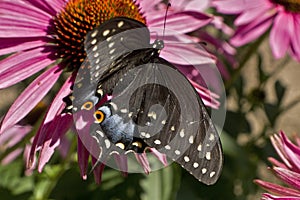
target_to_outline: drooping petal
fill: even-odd
[[[57,115],[59,115],[62,110],[64,107],[62,99],[69,94],[71,90],[70,88],[74,81],[75,75],[74,77],[74,73],[73,76],[70,76],[63,85],[50,106],[47,112],[37,133],[34,138],[32,145],[31,151],[30,152],[30,156],[28,160],[27,167],[29,168],[33,162],[33,161],[35,157],[35,153],[43,144],[46,138],[46,134],[47,130]]]
[[[2,133],[8,128],[12,126],[18,122],[26,116],[44,97],[56,82],[62,72],[61,68],[59,66],[55,66],[42,74],[37,78],[26,88],[9,109],[2,122],[0,133]]]
[[[102,179],[102,173],[105,167],[105,163],[101,163],[101,162],[96,166],[95,167],[93,171],[95,182],[98,184],[100,184]],[[96,159],[92,157],[92,164],[95,165],[97,161]]]
[[[270,44],[273,54],[276,58],[280,58],[284,56],[287,51],[290,42],[290,38],[288,33],[290,32],[288,29],[289,25],[288,16],[284,15],[286,14],[281,13],[276,16],[274,20],[274,24],[270,34]],[[284,24],[285,24],[285,26],[281,26]]]
[[[67,114],[63,114],[65,115],[58,116],[54,118],[54,119],[49,126],[47,130],[48,131],[44,133],[47,139],[43,141],[43,144],[39,155],[38,166],[38,171],[41,172],[46,163],[49,161],[58,145],[60,145],[60,139],[67,131],[70,127],[72,120],[72,116]]]
[[[166,155],[161,153],[154,148],[150,148],[151,153],[158,158],[159,161],[165,166],[167,166],[168,165]]]
[[[80,139],[79,137],[78,139],[77,146],[77,150],[78,162],[81,176],[85,181],[87,178],[87,172],[89,156],[90,155],[88,150],[85,147],[85,146]]]
[[[151,169],[147,158],[146,153],[141,153],[137,154],[136,152],[135,156],[137,160],[143,168],[145,173],[148,174],[150,173]]]
[[[127,155],[114,154],[114,156],[116,163],[117,164],[120,171],[121,171],[122,175],[126,177],[128,174],[128,168],[127,159]]]

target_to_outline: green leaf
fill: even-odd
[[[153,172],[143,180],[141,181],[141,185],[144,190],[144,192],[142,195],[142,200],[170,200],[175,199],[176,192],[178,189],[179,185],[179,181],[180,175],[179,170],[177,170],[175,165],[172,165],[167,167]]]

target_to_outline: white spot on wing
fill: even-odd
[[[99,46],[94,46],[92,50],[93,51],[97,51],[98,47]]]
[[[91,42],[92,45],[95,45],[97,43],[97,39],[93,39]]]
[[[161,141],[157,139],[157,140],[154,141],[154,143],[158,145],[161,144]]]
[[[170,150],[171,148],[168,144],[167,146],[166,144],[165,149]]]
[[[110,33],[110,30],[106,29],[108,30],[103,31],[102,35],[105,37],[106,36]]]
[[[194,140],[194,136],[192,134],[189,138],[189,143],[192,144],[193,144]]]
[[[205,157],[206,157],[207,160],[210,160],[211,158],[211,152],[207,152]]]
[[[107,149],[110,148],[110,144],[111,144],[109,140],[107,139],[104,140],[105,144],[105,145]]]
[[[200,165],[196,162],[194,162],[193,165],[194,168],[198,168],[199,166]]]
[[[179,136],[183,138],[185,136],[184,129],[181,129],[180,133],[179,134],[181,135]]]
[[[188,156],[184,156],[184,160],[185,162],[189,162],[190,160]]]
[[[203,145],[199,144],[197,149],[199,152],[202,151],[202,146]]]
[[[124,24],[124,21],[119,21],[121,22],[118,22],[117,26],[119,27],[117,28],[121,28]]]
[[[212,171],[209,176],[210,176],[211,179],[215,174],[215,171]]]
[[[207,170],[206,168],[202,168],[201,172],[202,170],[202,174],[204,174],[208,171]]]
[[[96,133],[100,135],[102,137],[104,137],[104,135],[102,131],[98,130],[96,130]]]
[[[180,155],[180,151],[179,150],[175,150],[175,154],[178,155]]]
[[[95,30],[91,35],[92,38],[96,37],[98,33],[98,30]]]

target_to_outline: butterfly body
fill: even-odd
[[[131,152],[142,153],[147,148],[154,148],[180,164],[199,180],[207,184],[214,184],[220,175],[223,161],[222,149],[218,134],[197,92],[185,77],[170,63],[158,55],[163,47],[163,42],[159,39],[150,45],[150,32],[144,24],[125,17],[112,18],[86,35],[85,46],[87,57],[82,68],[82,75],[75,82],[73,94],[75,98],[72,102],[76,109],[80,108],[87,110],[94,109],[94,115],[95,123],[91,125],[90,135],[95,138],[101,151],[98,161],[105,159],[113,153],[121,154]],[[102,105],[96,106],[105,95],[109,95],[114,98]]]

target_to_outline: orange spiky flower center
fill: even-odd
[[[71,70],[78,69],[86,56],[84,49],[84,40],[87,33],[94,28],[100,25],[105,21],[114,17],[123,16],[135,19],[145,24],[145,19],[140,12],[139,7],[134,1],[130,0],[69,0],[65,7],[56,16],[53,21],[54,29],[54,33],[51,34],[55,36],[57,49],[55,54],[56,58],[62,58],[66,67]]]

